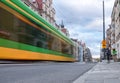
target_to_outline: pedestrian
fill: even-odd
[[[111,52],[109,48],[106,48],[106,50],[107,62],[110,63],[110,60]]]
[[[112,57],[115,63],[116,61],[117,63],[117,53],[116,49],[113,49],[112,52]]]

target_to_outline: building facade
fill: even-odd
[[[55,10],[52,5],[52,0],[22,0],[24,3],[37,13],[41,16],[51,24],[54,26],[55,26],[55,21],[56,23],[55,18]]]
[[[109,48],[111,51],[111,27],[109,27],[106,32],[106,45],[107,43],[106,48]]]
[[[80,58],[79,54],[80,50],[79,52],[79,47],[78,40],[76,39],[71,39],[74,43],[73,51],[75,59],[77,60],[75,61],[79,61],[79,56]]]
[[[88,47],[86,48],[85,49],[84,56],[85,62],[92,62],[92,57],[90,49]]]
[[[65,29],[63,22],[62,23],[59,29],[68,37],[70,36],[69,31],[68,31],[66,27]]]
[[[115,48],[117,51],[117,58],[120,58],[120,0],[115,0],[115,1],[112,13],[111,17],[111,21],[112,35],[112,48]]]
[[[80,41],[79,46],[79,58],[80,62],[83,62],[83,47]]]

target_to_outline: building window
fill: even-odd
[[[119,13],[119,23],[120,21],[120,11]]]
[[[119,47],[119,44],[117,44],[117,47]]]

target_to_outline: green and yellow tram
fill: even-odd
[[[74,50],[73,52],[74,44],[69,38],[64,35],[58,30],[46,21],[39,15],[32,10],[20,0],[0,0],[0,60],[42,60],[61,61],[75,61]]]

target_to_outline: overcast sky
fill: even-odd
[[[65,27],[69,30],[71,39],[72,38],[74,38],[86,43],[87,47],[89,47],[94,58],[95,57],[99,57],[100,53],[100,44],[102,40],[103,36],[102,31],[102,25],[103,27],[102,22],[103,24],[102,20],[102,2],[103,0],[58,0],[53,0],[54,7],[56,11],[56,20],[59,25],[63,19]],[[108,26],[111,22],[111,16],[112,10],[114,3],[115,0],[105,0],[103,1],[105,1],[105,10],[106,28],[107,30]]]

